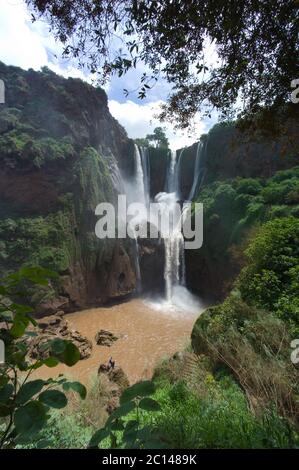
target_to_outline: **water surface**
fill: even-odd
[[[107,307],[95,308],[66,315],[70,328],[78,331],[89,338],[93,344],[92,357],[80,361],[71,368],[61,365],[53,369],[45,368],[37,373],[44,378],[63,373],[88,385],[90,377],[96,373],[100,364],[107,362],[110,356],[124,369],[131,383],[151,377],[155,365],[164,357],[169,356],[182,349],[188,344],[194,322],[203,309],[199,307],[194,308],[194,303],[185,309],[180,306],[176,307],[165,302],[154,302],[141,299],[134,299],[127,302]],[[120,338],[110,347],[98,346],[95,342],[95,334],[102,329],[110,331]]]

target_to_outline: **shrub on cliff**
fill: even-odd
[[[248,264],[241,273],[238,284],[243,298],[250,304],[273,311],[281,318],[289,323],[292,327],[294,333],[299,333],[299,291],[298,287],[299,253],[299,220],[293,217],[271,220],[263,225],[254,238],[247,249],[246,253]]]
[[[252,409],[258,411],[275,406],[279,413],[291,419],[298,424],[298,371],[291,361],[291,336],[286,323],[273,314],[247,305],[235,295],[231,295],[223,304],[206,310],[197,321],[192,332],[192,347],[197,354],[204,354],[209,358],[214,372],[221,366],[226,366],[245,392]]]

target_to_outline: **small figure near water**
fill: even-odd
[[[110,357],[108,363],[108,371],[111,370],[113,370],[115,367],[115,360],[112,359],[112,357]]]

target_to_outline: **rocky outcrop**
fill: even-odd
[[[150,147],[148,151],[149,151],[149,156],[150,178],[150,197],[154,198],[157,193],[165,191],[166,187],[167,177],[167,171],[169,160],[169,150],[162,148],[154,148]]]
[[[95,338],[96,344],[102,346],[111,347],[114,342],[118,340],[118,337],[116,336],[112,333],[108,331],[104,330],[100,330],[96,335]]]
[[[110,114],[106,93],[99,88],[95,88],[77,79],[65,79],[45,68],[40,72],[26,71],[0,63],[0,74],[5,83],[6,103],[0,107],[0,267],[2,274],[18,269],[23,264],[38,264],[58,272],[59,280],[52,283],[50,295],[44,300],[33,294],[32,300],[40,316],[54,313],[58,308],[67,312],[102,303],[131,294],[135,288],[136,280],[130,240],[117,241],[97,239],[95,235],[96,216],[95,209],[100,202],[115,202],[118,193],[112,177],[111,162],[129,176],[134,172],[134,143],[127,136],[125,131]]]
[[[28,340],[28,347],[29,345],[28,355],[33,359],[46,359],[49,355],[49,349],[44,347],[48,342],[57,338],[70,341],[80,350],[80,358],[83,359],[90,357],[92,349],[92,343],[87,338],[83,336],[77,331],[71,330],[67,321],[63,316],[63,312],[62,311],[48,317],[44,317],[42,320],[38,321],[38,325],[40,332],[37,336]]]
[[[106,406],[106,410],[110,415],[119,405],[119,399],[123,391],[130,385],[127,377],[125,373],[122,368],[117,366],[113,368],[109,368],[104,364],[100,364],[98,372],[99,382],[104,385],[108,395],[108,400]]]
[[[156,238],[150,238],[151,225],[148,221],[146,229],[147,238],[138,237],[139,268],[140,269],[141,285],[142,292],[145,293],[159,294],[164,293],[164,265],[165,251],[163,239],[159,236]]]
[[[243,132],[233,124],[218,124],[213,127],[208,134],[201,138],[206,144],[206,170],[203,184],[208,184],[214,181],[238,177],[269,178],[277,171],[287,169],[299,163],[299,130],[298,117],[292,116],[283,122],[284,130],[279,135],[257,134],[249,137],[247,133]],[[184,149],[181,158],[180,187],[183,200],[188,198],[194,177],[194,169],[198,145],[197,143]]]

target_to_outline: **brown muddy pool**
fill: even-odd
[[[190,335],[195,321],[204,308],[200,305],[190,310],[172,306],[164,302],[156,303],[141,299],[135,299],[108,307],[90,309],[66,315],[70,328],[78,331],[90,339],[93,344],[92,355],[87,359],[81,360],[74,366],[70,368],[62,364],[52,369],[44,367],[38,371],[38,376],[45,378],[57,376],[60,372],[87,385],[92,377],[96,375],[99,365],[108,361],[110,356],[123,368],[131,383],[151,377],[154,368],[161,359],[183,349],[190,341]],[[108,330],[120,338],[110,347],[98,346],[95,341],[95,335],[101,329]]]

